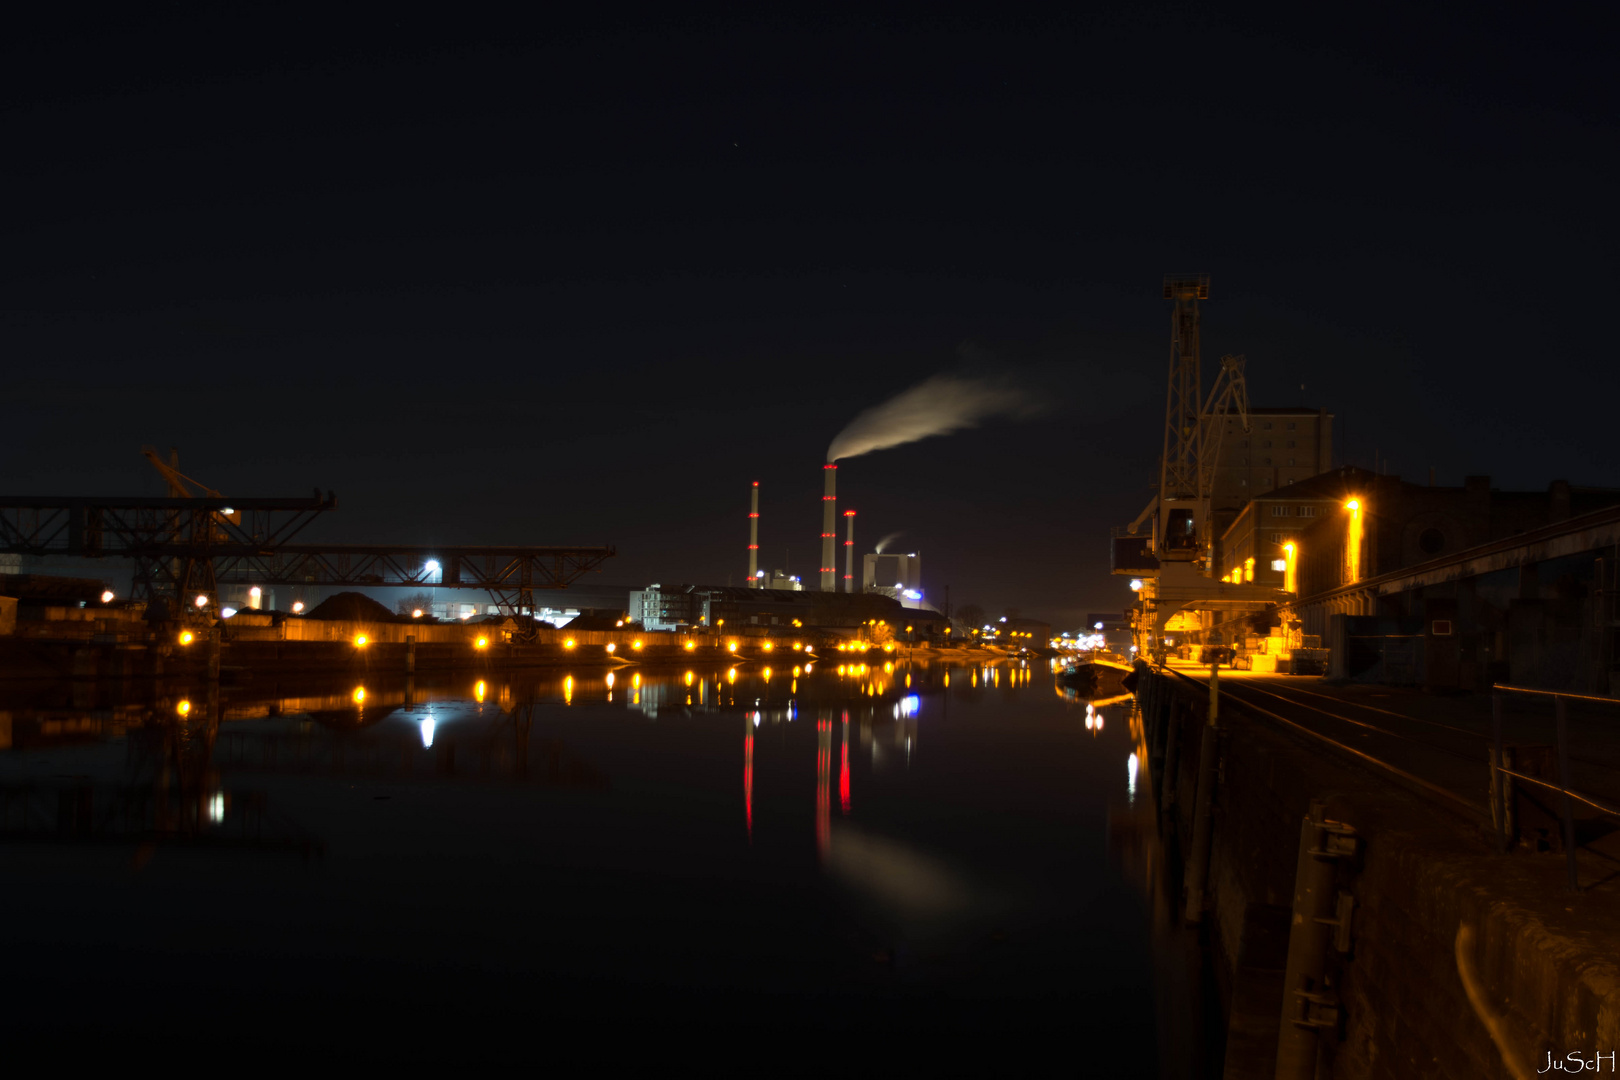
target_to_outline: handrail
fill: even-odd
[[[1512,692],[1605,703],[1620,705],[1620,698],[1597,695],[1588,695],[1565,691],[1559,691],[1510,686],[1505,684],[1496,683],[1492,685],[1493,690],[1508,692]]]
[[[1620,818],[1620,811],[1597,802],[1591,798],[1540,778],[1526,775],[1503,766],[1497,766],[1497,770],[1503,774],[1547,788],[1582,802],[1602,812]]]

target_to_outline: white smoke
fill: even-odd
[[[999,415],[1025,415],[1036,411],[1039,405],[1023,391],[1010,386],[969,377],[944,374],[931,377],[882,404],[861,412],[834,438],[827,453],[830,462],[978,426],[981,421]]]
[[[902,536],[904,532],[895,532],[886,535],[877,543],[874,550],[879,554],[883,553],[888,544]]]

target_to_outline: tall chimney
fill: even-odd
[[[757,569],[758,553],[759,486],[759,482],[755,481],[752,485],[751,493],[750,526],[748,552],[748,587],[758,587]]]
[[[822,592],[836,592],[836,577],[837,573],[835,544],[836,514],[836,464],[829,462],[824,467],[824,479],[822,549],[820,572],[820,587]]]
[[[854,593],[853,576],[854,532],[856,512],[852,510],[847,510],[844,515],[847,520],[847,537],[845,541],[844,580],[844,592],[849,593]]]

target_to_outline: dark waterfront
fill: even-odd
[[[1160,1076],[1163,1029],[1157,1017],[1181,979],[1158,979],[1144,882],[1154,879],[1151,804],[1134,780],[1129,702],[1104,705],[1093,727],[1083,702],[1063,699],[1045,665],[972,668],[894,664],[827,670],[592,670],[508,679],[494,673],[416,685],[376,680],[223,689],[216,704],[203,687],[167,686],[158,701],[120,705],[91,683],[8,688],[10,748],[4,755],[9,1024],[64,1047],[152,1050],[178,1040],[234,1053],[353,1054],[376,1060],[646,1060],[780,1071],[826,1063],[1075,1067],[1093,1075]],[[1186,1053],[1169,1052],[1167,1075],[1187,1075]]]

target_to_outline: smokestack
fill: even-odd
[[[836,592],[836,507],[836,464],[829,462],[824,467],[823,526],[821,537],[822,549],[820,572],[820,589],[824,592]]]
[[[757,569],[758,553],[759,486],[759,482],[755,481],[752,485],[751,496],[748,567],[748,587],[758,587]]]
[[[844,581],[844,591],[852,594],[855,590],[853,583],[854,530],[856,511],[850,510],[844,513],[847,520],[847,537],[845,542]]]

